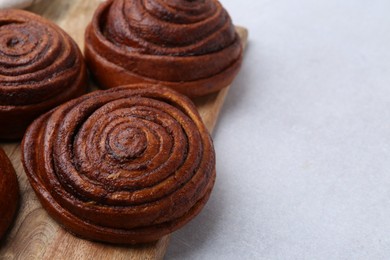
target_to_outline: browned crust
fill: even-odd
[[[111,17],[123,17],[122,10],[117,8],[117,3],[130,2],[121,0],[109,0],[99,6],[95,13],[91,24],[87,27],[85,39],[85,54],[87,63],[92,73],[102,88],[111,88],[130,83],[137,83],[160,84],[174,89],[190,97],[203,96],[217,91],[227,86],[232,82],[239,70],[242,60],[242,50],[241,41],[235,30],[230,18],[218,1],[212,0],[206,2],[215,7],[217,11],[210,13],[211,17],[205,17],[201,22],[184,24],[188,27],[188,35],[214,26],[215,30],[210,32],[200,40],[198,39],[192,43],[186,43],[185,47],[180,46],[165,48],[163,42],[159,47],[157,41],[163,41],[166,35],[160,35],[158,39],[151,39],[156,42],[151,43],[141,37],[136,41],[141,41],[145,45],[152,45],[148,50],[138,49],[129,44],[111,42],[116,39],[108,39],[102,25]],[[152,20],[146,24],[146,30],[161,30],[161,26],[155,24],[167,22],[155,13],[146,15],[147,12],[143,12],[144,18],[157,17],[158,21]],[[135,29],[120,33],[133,37],[138,37],[137,32],[145,38],[145,34],[150,38],[149,32],[139,33]],[[166,25],[172,24],[172,34],[176,34],[177,26],[182,31],[183,24],[176,24],[172,21]],[[217,41],[223,48],[215,49],[212,41]],[[185,41],[185,33],[183,37],[175,39],[179,42]],[[128,28],[128,24],[120,24],[121,28]],[[205,46],[203,48],[197,47],[197,45]],[[154,1],[159,4],[163,1]],[[213,21],[207,23],[208,19]],[[185,51],[194,53],[185,53]],[[115,8],[111,8],[115,4]]]
[[[58,105],[85,93],[87,86],[87,76],[86,67],[81,53],[75,42],[60,28],[53,23],[39,16],[26,11],[9,9],[0,11],[0,32],[0,49],[2,53],[0,60],[0,120],[2,124],[0,131],[0,139],[18,139],[22,137],[26,128],[36,117]]]
[[[24,168],[31,184],[43,206],[55,220],[72,233],[87,239],[120,244],[134,244],[154,241],[179,228],[196,216],[207,202],[215,180],[215,157],[213,145],[209,134],[192,102],[176,92],[161,86],[135,85],[94,92],[71,101],[40,117],[28,129],[22,143]],[[121,142],[128,139],[132,141],[124,147]]]
[[[0,147],[0,213],[1,217],[0,226],[0,239],[2,239],[9,226],[12,222],[14,218],[17,208],[19,197],[19,190],[18,183],[15,171],[9,159],[2,149]]]

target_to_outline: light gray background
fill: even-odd
[[[210,201],[198,217],[172,236],[166,259],[390,259],[390,0],[245,0],[221,0],[235,23],[249,27],[250,39],[242,69],[228,96],[214,135],[217,158],[217,182]]]

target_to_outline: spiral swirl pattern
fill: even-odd
[[[93,240],[128,244],[154,241],[184,225],[200,211],[208,198],[215,180],[215,155],[211,139],[194,105],[185,97],[167,88],[156,86],[135,85],[94,92],[71,101],[40,117],[29,127],[23,140],[23,160],[25,169],[31,184],[44,206],[55,219],[67,229],[80,236]]]
[[[15,171],[9,159],[2,149],[0,147],[0,214],[1,218],[0,225],[0,240],[7,230],[9,226],[12,222],[17,208],[19,197],[19,191],[17,179]]]
[[[0,10],[0,120],[2,124],[0,132],[0,138],[5,139],[19,138],[23,136],[24,131],[34,118],[56,106],[70,99],[83,94],[86,90],[86,68],[80,51],[74,41],[62,30],[57,26],[45,19],[29,12],[18,10]]]
[[[110,0],[100,5],[96,12],[93,19],[86,32],[86,38],[85,53],[87,61],[95,77],[104,88],[110,88],[129,83],[159,83],[170,87],[190,97],[200,96],[217,91],[229,85],[237,74],[242,61],[242,48],[240,39],[236,32],[228,13],[217,0],[177,0],[173,1],[161,0]]]

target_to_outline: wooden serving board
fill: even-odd
[[[78,259],[162,259],[168,246],[169,235],[154,243],[137,246],[118,246],[88,241],[76,237],[67,232],[51,219],[41,206],[30,185],[24,172],[21,160],[20,143],[0,143],[2,147],[10,158],[17,172],[21,194],[20,205],[17,217],[7,236],[0,244],[0,259],[65,259],[69,260]],[[97,0],[49,0],[35,5],[29,9],[55,22],[72,36],[83,51],[84,45],[84,31],[87,25],[91,20],[94,11],[101,1]],[[194,100],[203,119],[210,132],[212,132],[229,88],[226,88],[218,93]],[[237,30],[245,46],[247,41],[247,29],[237,26]]]

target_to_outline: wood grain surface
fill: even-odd
[[[137,246],[117,246],[93,242],[77,238],[64,230],[50,218],[41,206],[30,185],[24,172],[21,160],[20,143],[0,143],[10,158],[17,172],[21,194],[20,206],[17,217],[6,237],[0,244],[0,259],[97,259],[162,259],[169,243],[169,235],[154,243]],[[52,0],[42,2],[31,7],[30,10],[43,16],[55,22],[71,35],[83,50],[84,47],[84,29],[90,21],[94,11],[101,1],[97,0]],[[194,100],[204,121],[210,132],[214,129],[220,110],[229,89],[228,87],[218,93]],[[248,32],[245,28],[237,27],[238,33],[246,46]]]

